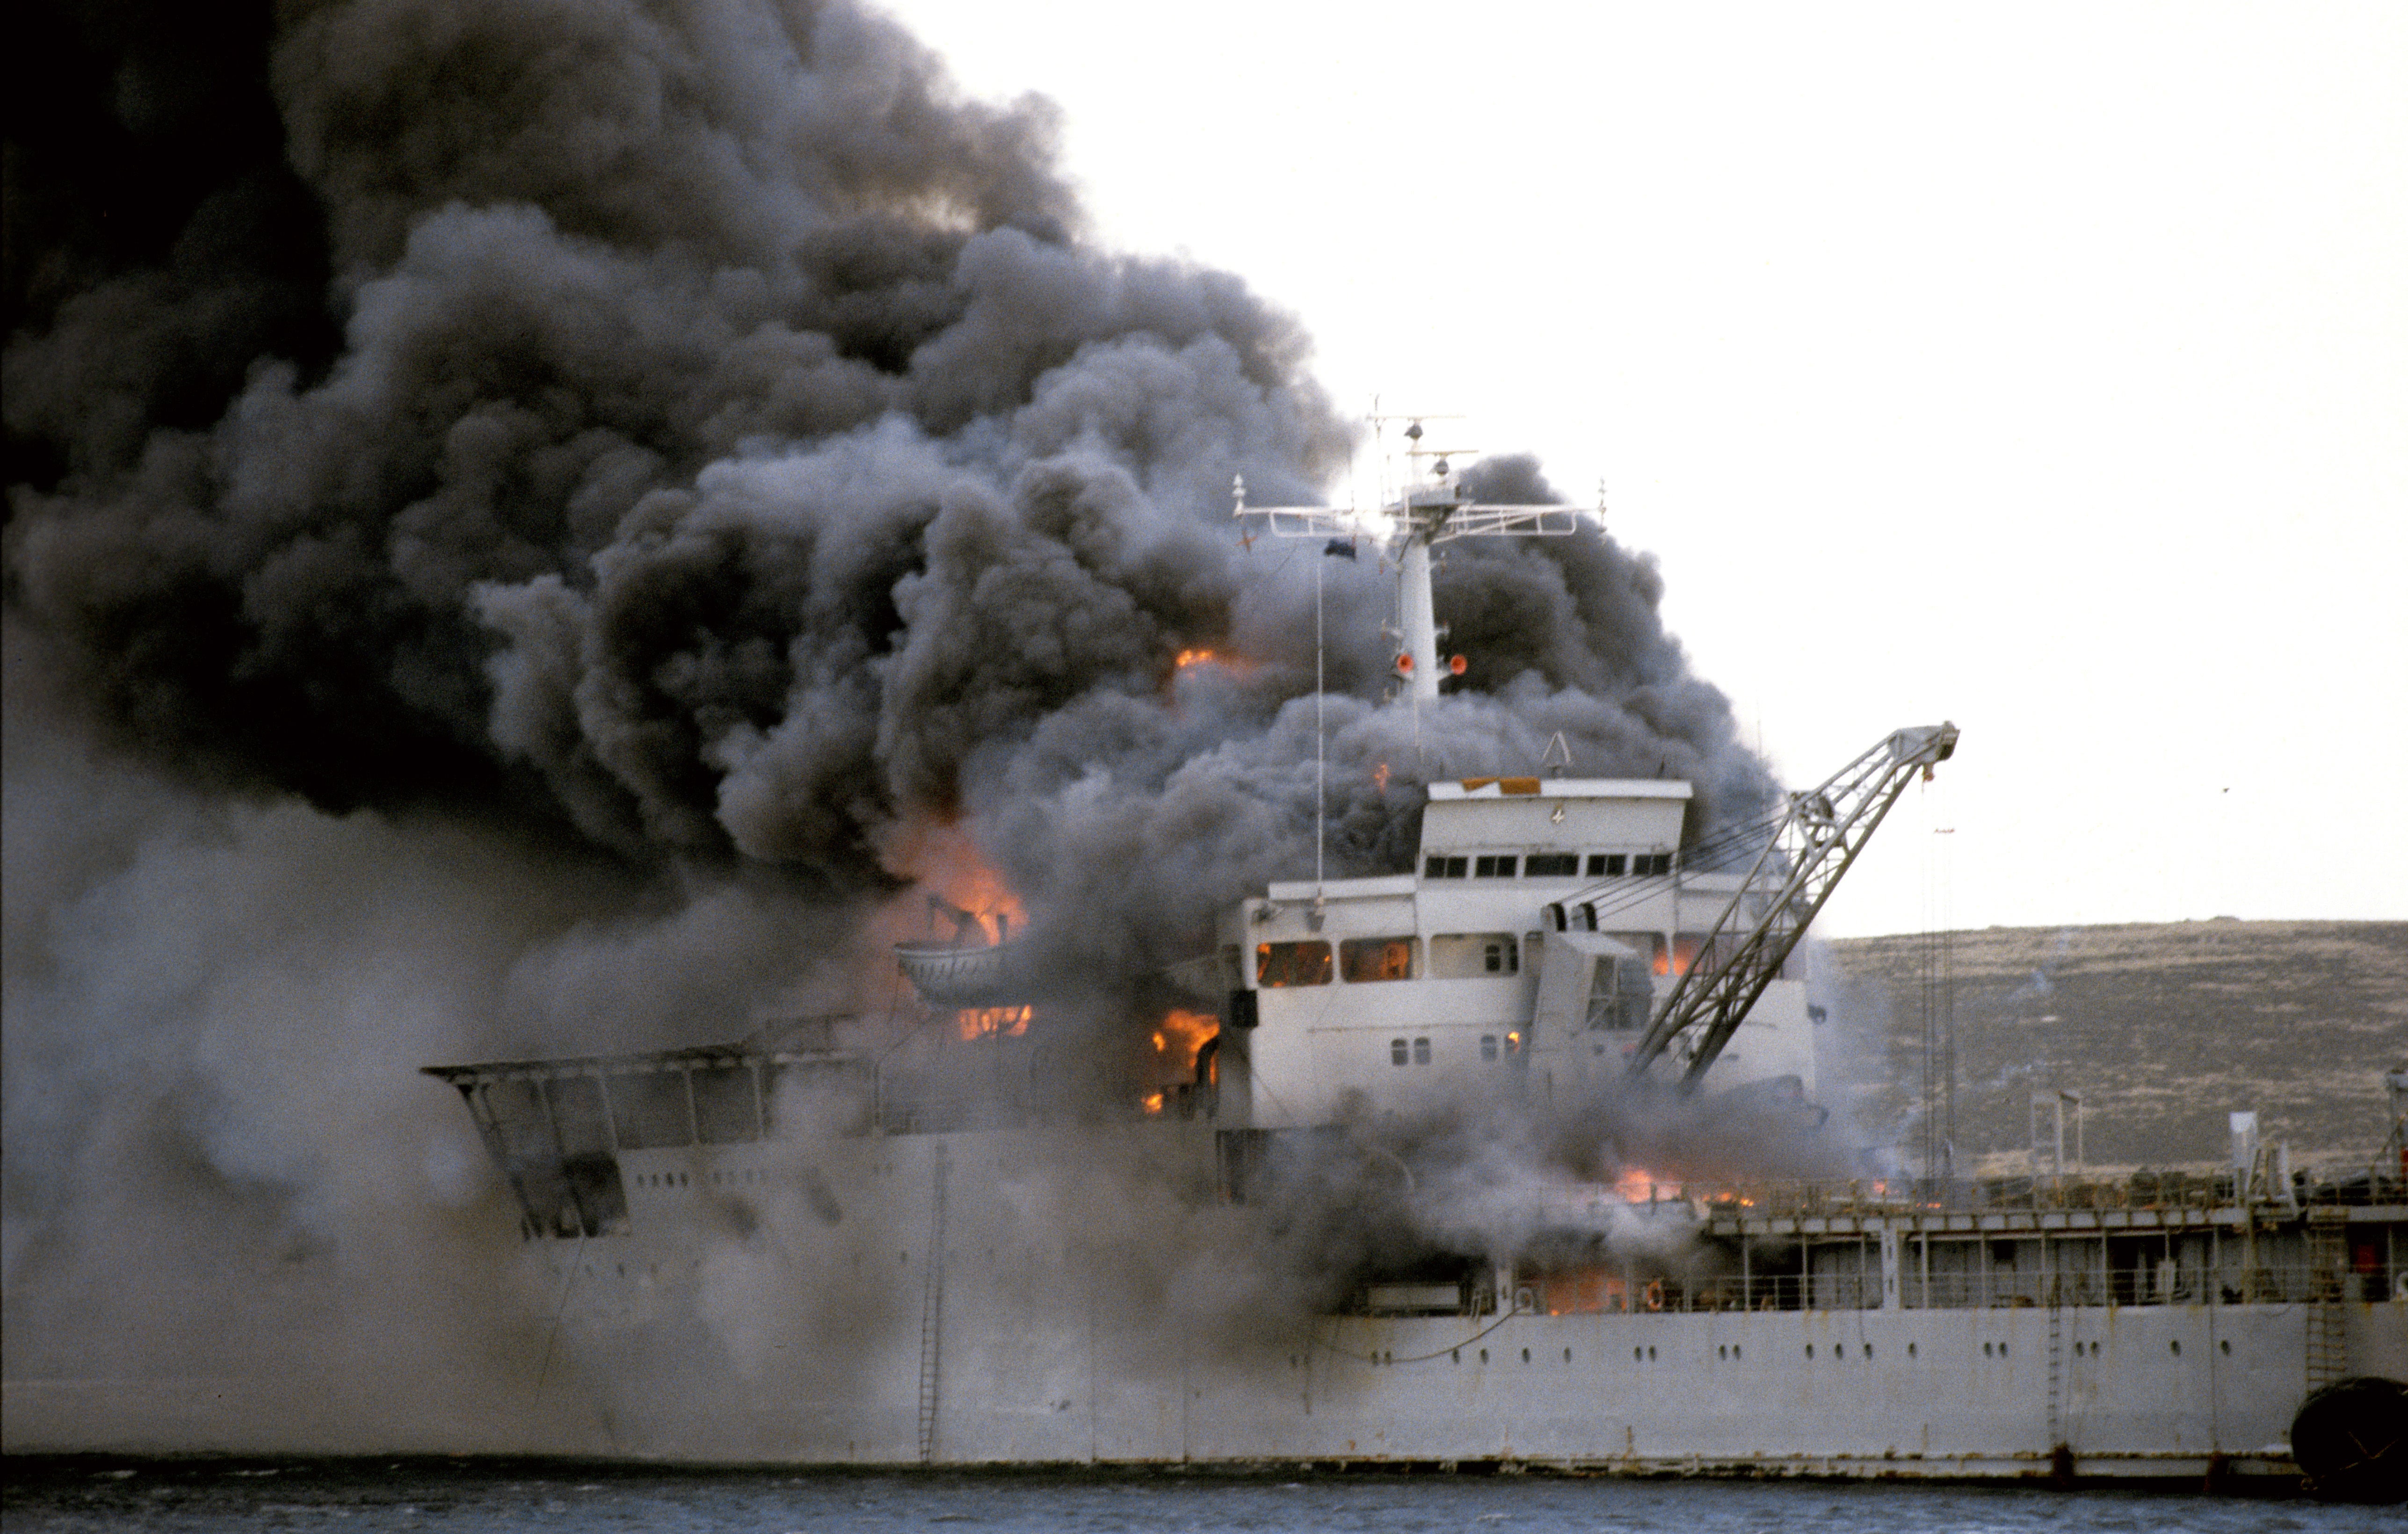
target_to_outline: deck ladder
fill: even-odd
[[[944,1251],[949,1159],[948,1147],[939,1140],[936,1145],[933,1168],[930,1233],[924,1269],[924,1297],[918,1398],[918,1451],[921,1463],[932,1463],[936,1445],[940,1378]]]
[[[2311,1392],[2343,1379],[2346,1369],[2346,1250],[2342,1231],[2329,1226],[2311,1227],[2309,1235],[2309,1301],[2306,1305],[2305,1386]]]

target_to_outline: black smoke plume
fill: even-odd
[[[309,1251],[361,1230],[348,1162],[370,1122],[453,1136],[396,1099],[409,1064],[515,1050],[626,1047],[740,1033],[750,972],[841,996],[862,961],[860,916],[918,872],[911,851],[931,827],[956,826],[1010,879],[1057,968],[1111,978],[1187,957],[1224,901],[1312,865],[1314,545],[1240,544],[1228,514],[1234,475],[1260,504],[1314,500],[1352,451],[1351,431],[1311,380],[1299,324],[1225,272],[1096,248],[1056,164],[1051,106],[966,100],[928,50],[855,3],[311,0],[203,7],[30,2],[15,11],[7,97],[5,595],[8,633],[8,1270],[70,1261],[69,1211],[206,1186]],[[1530,771],[1560,730],[1581,773],[1695,779],[1702,822],[1752,812],[1770,782],[1659,620],[1656,566],[1594,531],[1574,538],[1453,545],[1436,596],[1470,673],[1419,728],[1386,704],[1388,587],[1377,561],[1322,561],[1331,643],[1327,739],[1332,874],[1401,867],[1429,775]],[[434,1001],[337,973],[311,954],[388,954]],[[1503,459],[1484,469],[1489,495],[1548,499],[1534,464]],[[256,1089],[267,1068],[353,1098],[341,1111]],[[244,1008],[308,974],[270,1025]],[[108,979],[122,968],[157,984],[138,1004]]]
[[[528,4],[303,5],[202,21],[181,8],[38,13],[43,49],[18,50],[8,279],[9,609],[60,646],[117,743],[213,784],[297,793],[326,809],[429,807],[527,824],[642,863],[749,860],[837,889],[873,885],[896,824],[971,814],[1040,905],[1074,896],[1087,842],[1174,841],[1211,900],[1297,858],[1302,738],[1281,711],[1305,686],[1297,562],[1237,545],[1226,511],[1235,473],[1263,499],[1310,498],[1346,452],[1347,433],[1305,375],[1299,327],[1226,274],[1093,249],[1053,161],[1051,108],[961,100],[932,56],[873,11],[728,2],[654,9]],[[1653,565],[1592,537],[1456,551],[1438,594],[1472,675],[1442,771],[1523,765],[1561,727],[1584,769],[1696,776],[1718,809],[1764,791],[1719,695],[1693,678],[1658,622]],[[1368,704],[1341,722],[1340,849],[1392,862],[1410,794],[1359,803],[1380,739],[1377,572],[1336,570],[1340,685]],[[1247,686],[1166,690],[1175,654],[1229,648],[1263,668]],[[1198,907],[1182,899],[1114,924],[1141,945],[1185,941]],[[1527,460],[1487,465],[1489,494],[1550,495]]]

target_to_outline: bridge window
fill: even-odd
[[[1407,1066],[1409,1060],[1407,1040],[1402,1038],[1391,1039],[1390,1052],[1392,1065],[1398,1067]]]
[[[1433,855],[1426,858],[1424,877],[1429,879],[1460,879],[1468,876],[1469,859],[1465,856],[1452,856]]]
[[[1518,940],[1508,933],[1434,935],[1429,940],[1429,974],[1434,978],[1487,978],[1518,974]]]
[[[1427,1066],[1431,1060],[1431,1050],[1429,1038],[1424,1037],[1414,1039],[1412,1052],[1414,1064],[1418,1066]]]
[[[1264,988],[1325,985],[1332,980],[1332,955],[1328,942],[1321,940],[1261,943],[1256,948],[1257,983]]]
[[[1498,1058],[1498,1038],[1494,1034],[1482,1036],[1481,1044],[1481,1056],[1484,1062],[1493,1062]]]
[[[1626,853],[1593,853],[1588,856],[1586,873],[1589,878],[1620,877],[1626,872],[1627,860]]]
[[[1525,871],[1527,877],[1578,877],[1580,861],[1579,853],[1538,853],[1529,855],[1525,862]]]
[[[1474,878],[1512,878],[1515,876],[1518,858],[1512,854],[1484,854],[1477,857],[1474,866]]]
[[[1649,854],[1636,854],[1632,857],[1630,871],[1633,875],[1643,877],[1670,875],[1672,870],[1673,855],[1670,853],[1659,853]]]
[[[1345,939],[1340,943],[1340,967],[1342,979],[1349,982],[1367,982],[1414,979],[1416,940],[1411,936]]]

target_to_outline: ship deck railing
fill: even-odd
[[[2408,1182],[2396,1168],[2379,1163],[2368,1168],[2347,1168],[2304,1176],[2287,1191],[2238,1182],[2232,1172],[2141,1171],[2114,1179],[2078,1174],[1936,1179],[1899,1178],[1825,1182],[1752,1182],[1737,1186],[1656,1183],[1643,1201],[1682,1201],[1713,1215],[1752,1218],[1911,1216],[1918,1213],[2204,1211],[2245,1209],[2263,1211],[2408,1205]]]
[[[1911,1310],[2002,1310],[2190,1306],[2203,1304],[2292,1304],[2381,1300],[2388,1295],[2388,1273],[2341,1271],[2300,1264],[2213,1268],[2193,1267],[2047,1271],[2006,1269],[1925,1275],[1912,1270],[1899,1273],[1899,1305]],[[1517,1282],[1516,1309],[1547,1314],[1842,1311],[1883,1309],[1884,1283],[1878,1272],[1726,1275],[1684,1281],[1590,1271],[1523,1274]]]

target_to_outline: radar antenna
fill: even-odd
[[[1467,499],[1461,483],[1465,463],[1477,456],[1477,449],[1430,446],[1423,423],[1453,418],[1375,413],[1370,419],[1378,434],[1391,422],[1405,421],[1405,482],[1400,492],[1374,509],[1307,506],[1254,507],[1247,504],[1242,476],[1235,481],[1235,518],[1265,517],[1268,532],[1283,538],[1369,538],[1383,541],[1397,565],[1400,649],[1393,664],[1416,705],[1438,698],[1440,673],[1431,587],[1431,547],[1463,537],[1567,536],[1576,532],[1590,509],[1570,505],[1505,505]],[[1461,675],[1461,667],[1450,665],[1449,673]],[[1602,521],[1602,497],[1594,514]]]

